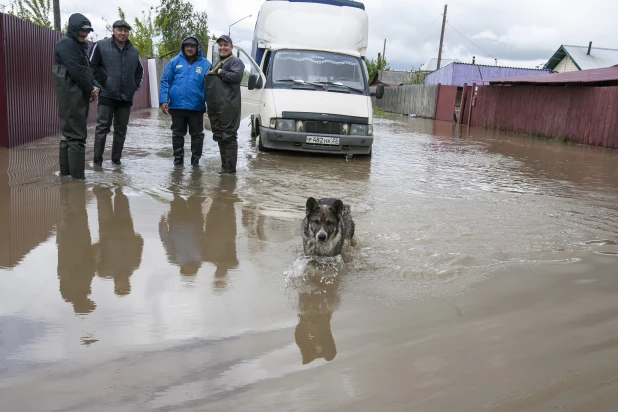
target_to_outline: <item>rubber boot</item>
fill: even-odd
[[[226,173],[226,145],[224,141],[218,141],[218,144],[220,152],[221,164],[221,168],[218,173]]]
[[[78,180],[85,180],[85,140],[77,139],[72,139],[68,141],[69,148],[68,149],[68,157],[70,173],[73,179]]]
[[[68,154],[68,143],[64,138],[60,141],[59,148],[59,158],[60,176],[66,176],[70,175],[69,161]]]
[[[103,155],[105,147],[106,141],[106,140],[105,136],[101,137],[96,136],[95,139],[94,146],[94,150],[93,163],[96,165],[101,166],[103,161]]]
[[[199,166],[199,161],[202,155],[203,149],[203,143],[204,137],[202,134],[201,136],[191,137],[191,150],[192,154],[191,159],[191,166],[195,167]]]
[[[238,153],[238,145],[237,140],[233,139],[227,139],[226,142],[225,171],[225,173],[229,173],[231,174],[236,173],[236,169]]]
[[[117,137],[115,135],[114,138],[112,146],[112,154],[111,159],[113,164],[118,165],[122,164],[121,163],[122,152],[124,145],[124,140],[119,138],[115,138]]]
[[[174,161],[174,165],[183,165],[184,163],[184,137],[174,136],[172,138],[173,147]]]

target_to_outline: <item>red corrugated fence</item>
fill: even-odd
[[[32,24],[12,16],[0,14],[0,147],[12,147],[31,142],[44,137],[60,133],[60,123],[57,112],[51,69],[53,65],[53,52],[56,42],[62,37],[61,33]],[[148,66],[146,59],[142,59],[145,75],[141,88],[135,96],[133,110],[150,107],[149,97]],[[96,103],[92,103],[90,109],[89,122],[96,121]]]
[[[565,137],[569,140],[584,144],[618,149],[618,87],[593,87],[515,86],[479,86],[478,91],[467,98],[466,110],[471,110],[470,126],[484,126],[548,137]]]

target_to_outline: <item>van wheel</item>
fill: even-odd
[[[262,138],[260,134],[258,134],[257,139],[258,150],[262,152],[268,152],[271,150],[262,145]]]
[[[252,115],[251,118],[251,138],[256,138],[259,134],[259,124],[256,120],[254,115]]]

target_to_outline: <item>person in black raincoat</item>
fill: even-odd
[[[219,173],[231,174],[236,173],[237,155],[238,151],[237,134],[241,118],[241,96],[240,85],[244,76],[245,64],[237,57],[233,56],[233,41],[228,35],[221,35],[217,41],[220,60],[212,65],[205,78],[207,110],[213,134],[213,140],[218,142],[222,164]]]
[[[84,16],[80,14],[74,14],[69,17],[68,32],[56,45],[54,51],[54,65],[52,69],[59,116],[61,121],[62,133],[59,152],[60,175],[65,176],[70,175],[75,179],[85,179],[85,148],[87,133],[87,119],[89,107],[89,102],[97,98],[100,88],[91,71],[87,55],[88,45],[86,38],[93,30],[90,21]]]

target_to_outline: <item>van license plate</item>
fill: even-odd
[[[315,136],[307,136],[306,141],[306,143],[314,144],[331,145],[339,145],[340,143],[340,138],[327,137]]]

